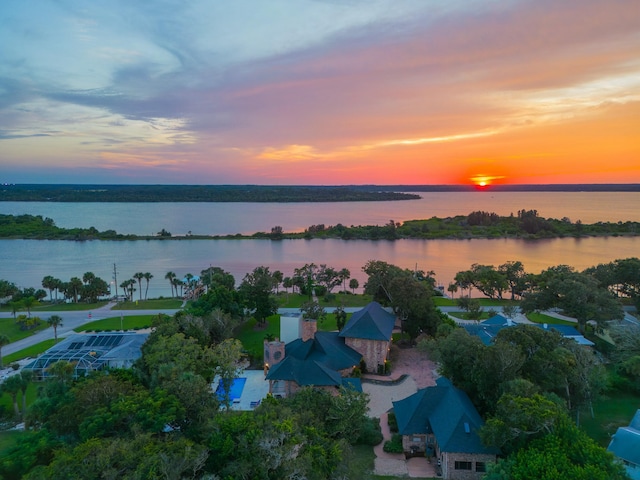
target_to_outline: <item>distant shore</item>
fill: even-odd
[[[342,186],[250,185],[155,185],[23,184],[2,184],[0,188],[0,201],[33,202],[65,202],[69,203],[90,202],[106,203],[111,202],[138,203],[151,202],[155,203],[164,202],[180,203],[197,202],[307,203],[330,202],[359,202],[416,200],[420,198],[419,192],[557,192],[640,192],[640,184],[558,184],[536,185],[493,185],[482,187],[471,185],[346,185]]]

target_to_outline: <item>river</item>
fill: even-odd
[[[509,239],[477,240],[401,240],[397,241],[289,240],[213,240],[90,242],[17,240],[0,240],[0,278],[16,283],[20,287],[40,287],[43,276],[51,275],[65,281],[89,271],[109,282],[113,280],[114,263],[118,285],[137,272],[150,272],[153,276],[149,286],[149,298],[170,295],[170,286],[163,276],[170,270],[181,276],[189,273],[196,275],[209,266],[219,266],[232,273],[239,284],[245,274],[257,266],[264,265],[288,275],[306,263],[326,264],[337,269],[348,268],[361,285],[367,280],[361,268],[369,259],[383,260],[402,267],[434,271],[438,283],[446,286],[458,271],[467,269],[474,263],[498,265],[510,260],[521,260],[528,272],[536,273],[550,266],[566,264],[580,270],[599,263],[640,255],[640,238],[607,237],[601,238],[526,240]],[[640,221],[640,193],[634,192],[474,192],[456,193],[423,193],[420,200],[391,202],[259,204],[247,203],[150,203],[140,204],[0,202],[0,214],[33,214],[51,218],[61,227],[95,227],[100,230],[114,229],[120,233],[154,234],[163,228],[175,234],[221,234],[267,231],[279,224],[286,231],[302,231],[311,224],[348,225],[384,224],[392,219],[396,221],[467,214],[477,209],[507,215],[522,209],[536,209],[543,217],[568,218],[585,223],[600,221]]]

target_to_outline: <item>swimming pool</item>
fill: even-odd
[[[240,399],[245,384],[247,379],[244,377],[234,378],[230,387],[230,393],[229,397],[231,401]],[[222,381],[220,381],[216,390],[216,394],[219,400],[224,401],[225,391]]]

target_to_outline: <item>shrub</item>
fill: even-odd
[[[360,434],[356,443],[364,445],[373,446],[377,445],[383,440],[383,436],[381,432],[380,424],[380,420],[377,418],[367,418],[363,425],[361,429]]]
[[[394,412],[390,412],[388,415],[388,423],[390,430],[393,434],[398,432],[398,428],[397,419]]]
[[[391,440],[385,442],[383,447],[383,451],[390,453],[403,453],[402,436],[398,434],[394,434]]]

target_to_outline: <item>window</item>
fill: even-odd
[[[453,467],[457,470],[472,470],[472,462],[460,461],[455,461],[455,466]]]
[[[476,472],[486,472],[486,463],[484,462],[476,462]]]

